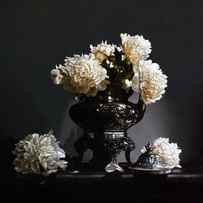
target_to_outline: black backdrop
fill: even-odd
[[[203,45],[203,31],[202,27],[203,13],[203,5],[198,1],[166,1],[108,0],[62,0],[58,1],[50,0],[25,0],[11,1],[1,2],[1,36],[0,96],[0,113],[1,117],[0,148],[1,170],[11,172],[12,168],[11,162],[12,158],[11,151],[15,142],[32,132],[45,132],[52,128],[56,131],[56,135],[64,145],[70,141],[69,137],[75,127],[67,115],[68,107],[72,100],[71,96],[60,88],[55,87],[50,80],[49,73],[55,64],[62,63],[65,55],[70,56],[75,53],[87,53],[89,43],[95,44],[105,39],[114,43],[119,43],[119,33],[124,32],[132,34],[141,34],[152,42],[152,60],[159,63],[164,71],[169,77],[167,93],[161,101],[150,106],[142,122],[129,131],[137,143],[136,157],[142,145],[148,141],[160,136],[169,137],[183,148],[182,160],[186,163],[197,163],[203,153],[202,123],[203,101],[203,61],[202,57]]]

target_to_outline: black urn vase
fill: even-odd
[[[81,158],[84,151],[88,148],[93,151],[93,158],[89,163],[90,169],[104,169],[108,172],[119,171],[123,171],[123,169],[118,165],[117,160],[117,156],[121,151],[125,151],[125,156],[128,163],[130,166],[132,163],[130,157],[130,153],[135,149],[135,145],[132,139],[128,137],[127,130],[138,122],[143,118],[145,112],[146,106],[140,95],[137,104],[127,101],[132,94],[132,91],[127,92],[119,88],[114,87],[108,90],[104,91],[98,93],[96,97],[89,97],[83,96],[79,98],[78,103],[74,104],[70,109],[69,113],[72,120],[79,126],[84,129],[84,136],[74,145]]]

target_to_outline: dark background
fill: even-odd
[[[63,63],[64,57],[75,54],[88,53],[90,43],[96,44],[104,40],[114,43],[120,43],[119,36],[121,32],[132,34],[141,34],[152,42],[152,50],[151,59],[160,64],[162,70],[169,76],[167,93],[160,102],[149,106],[144,119],[136,126],[130,129],[130,134],[136,142],[137,148],[134,154],[134,160],[137,156],[140,149],[148,140],[152,140],[157,137],[169,137],[173,141],[178,142],[183,150],[181,162],[195,165],[201,162],[203,151],[202,123],[203,101],[203,61],[202,57],[203,47],[203,31],[202,27],[203,13],[203,6],[200,1],[166,1],[108,0],[62,0],[58,1],[48,0],[1,1],[1,37],[0,96],[0,124],[1,128],[0,135],[0,148],[1,170],[9,174],[13,171],[11,163],[13,157],[11,153],[15,143],[29,133],[36,132],[45,133],[52,127],[64,147],[69,151],[72,137],[76,137],[76,127],[70,120],[67,113],[73,97],[60,88],[53,86],[48,74],[55,64]]]

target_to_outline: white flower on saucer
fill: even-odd
[[[160,169],[171,169],[175,167],[181,167],[180,164],[180,157],[181,150],[176,143],[169,143],[169,138],[165,138],[159,137],[161,138],[158,138],[150,145],[145,146],[141,151],[141,153],[149,153],[149,157],[151,155],[156,155],[158,161],[155,165],[154,167]]]

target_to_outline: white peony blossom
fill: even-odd
[[[151,153],[157,156],[158,160],[158,162],[155,167],[158,168],[168,168],[170,169],[176,167],[181,167],[180,164],[180,158],[179,158],[181,151],[181,149],[179,149],[177,144],[175,143],[169,143],[169,139],[160,137],[155,140],[150,147],[150,153]],[[146,152],[146,149],[142,149],[141,152],[144,153]]]
[[[152,63],[151,59],[146,61],[141,61],[139,65],[140,75],[139,81],[140,81],[139,87],[141,92],[140,92],[144,102],[147,104],[153,103],[161,99],[162,95],[165,93],[165,89],[167,86],[167,77],[166,75],[162,73],[162,71],[157,63]],[[132,84],[136,83],[137,84],[137,76],[135,79],[135,82],[133,78]],[[138,85],[133,85],[133,89],[137,91],[137,86]]]
[[[136,35],[134,36],[129,36],[131,35],[124,33],[126,34],[120,34],[122,46],[122,49],[127,58],[129,59],[131,63],[136,64],[138,64],[140,60],[144,60],[148,58],[148,57],[151,52],[151,45],[150,41],[143,38],[143,36]]]
[[[169,139],[167,138],[157,138],[153,143],[153,153],[159,155],[160,159],[160,163],[162,167],[168,168],[181,167],[180,164],[180,160],[179,156],[181,152],[181,149],[179,149],[177,144],[175,143],[169,143]]]
[[[67,162],[63,160],[65,158],[65,154],[64,150],[60,148],[58,143],[52,131],[51,131],[47,133],[49,134],[40,135],[36,133],[26,136],[25,139],[21,140],[20,142],[16,144],[16,149],[15,147],[14,153],[16,157],[14,161],[15,169],[16,171],[24,174],[29,173],[33,173],[45,175],[50,175],[48,174],[54,173],[58,171],[58,169],[65,169],[67,165]]]
[[[107,77],[107,73],[106,69],[102,67],[93,55],[84,55],[80,56],[78,55],[74,55],[74,57],[66,57],[65,62],[65,64],[60,66],[56,67],[56,69],[52,70],[51,74],[56,73],[56,70],[59,70],[58,77],[59,79],[60,75],[64,75],[63,76],[59,83],[63,85],[64,89],[67,89],[73,93],[78,94],[84,94],[88,96],[94,96],[98,93],[96,92],[101,90],[101,91],[106,89],[106,86],[108,83],[106,79]]]
[[[115,47],[116,47],[115,45],[107,44],[107,41],[102,42],[104,41],[101,42],[101,43],[94,47],[93,45],[90,45],[90,49],[92,54],[94,54],[95,58],[101,62],[107,58],[108,57],[114,55]]]

